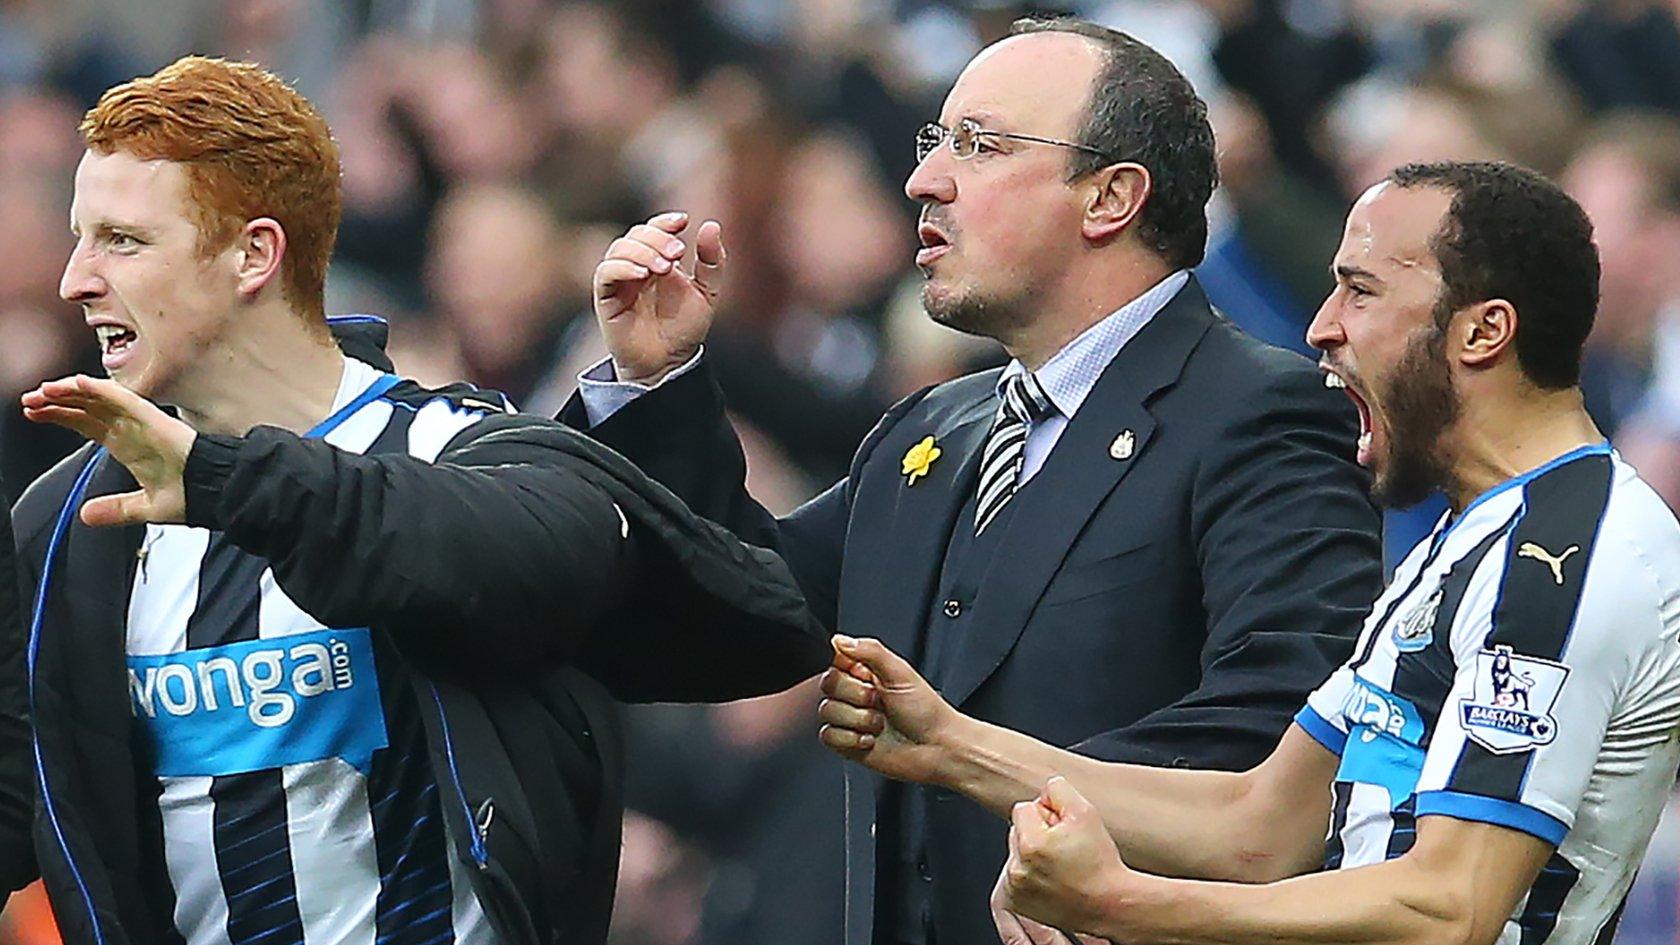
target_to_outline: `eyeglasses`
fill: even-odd
[[[948,142],[951,153],[958,160],[966,160],[978,154],[984,140],[1000,138],[1071,148],[1113,160],[1117,160],[1105,152],[1079,143],[1038,136],[985,129],[972,119],[961,119],[955,128],[948,129],[936,122],[925,123],[919,130],[916,139],[916,155],[918,164],[924,161],[942,144]]]

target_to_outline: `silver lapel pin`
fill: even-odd
[[[1109,447],[1109,454],[1113,460],[1122,461],[1130,459],[1135,451],[1136,443],[1136,436],[1132,430],[1126,429],[1118,434]]]

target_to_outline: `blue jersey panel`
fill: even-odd
[[[159,777],[226,776],[339,757],[364,774],[370,769],[374,753],[388,745],[369,629],[320,630],[271,639],[260,639],[158,656],[128,656],[128,675],[132,708],[152,741]]]

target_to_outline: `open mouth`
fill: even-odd
[[[92,325],[101,350],[102,360],[108,369],[125,360],[138,340],[137,334],[132,328],[115,322],[99,322]]]
[[[1374,436],[1374,427],[1371,408],[1366,400],[1353,385],[1349,384],[1343,375],[1330,366],[1320,364],[1325,373],[1325,387],[1342,390],[1354,405],[1359,416],[1360,430],[1357,442],[1357,462],[1362,466],[1368,466],[1371,458]]]
[[[918,228],[918,236],[921,246],[916,255],[916,264],[924,270],[951,249],[951,243],[945,234],[931,224],[923,223]]]

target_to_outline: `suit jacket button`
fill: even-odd
[[[943,614],[949,618],[956,618],[960,616],[962,608],[960,601],[953,599],[949,599],[944,602],[943,609]]]

